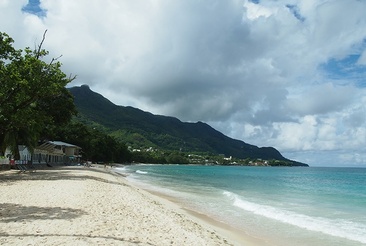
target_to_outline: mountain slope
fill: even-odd
[[[79,113],[79,118],[84,119],[84,121],[93,122],[104,127],[110,134],[115,136],[130,145],[138,147],[154,147],[167,150],[179,150],[193,152],[206,152],[239,158],[243,159],[248,158],[254,158],[284,160],[288,160],[281,155],[277,150],[271,147],[266,147],[260,148],[256,146],[248,144],[242,141],[230,138],[206,124],[201,122],[193,123],[182,122],[176,118],[166,116],[156,115],[131,107],[117,106],[101,95],[90,90],[88,86],[84,85],[80,87],[74,87],[69,89],[74,96],[74,101]],[[301,163],[293,162],[293,165],[304,165]]]

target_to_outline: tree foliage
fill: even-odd
[[[9,35],[0,32],[0,148],[3,153],[6,147],[10,147],[13,151],[13,153],[17,153],[16,149],[18,144],[22,144],[26,145],[30,148],[34,147],[41,135],[58,125],[68,122],[76,111],[73,102],[73,97],[65,87],[69,83],[76,77],[67,77],[61,70],[61,64],[57,58],[53,58],[48,62],[44,61],[49,52],[42,48],[46,32],[44,34],[42,41],[34,51],[28,47],[23,50],[13,48],[14,41]]]
[[[82,148],[82,154],[84,160],[89,160],[95,162],[110,162],[123,163],[131,161],[131,154],[128,150],[125,144],[121,143],[113,137],[93,127],[87,126],[82,123],[76,121],[72,121],[69,123],[62,127],[58,127],[48,138],[61,140],[67,142],[72,143]]]

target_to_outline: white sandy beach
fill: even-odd
[[[248,245],[259,244],[254,240],[246,237],[238,238],[225,231],[188,214],[176,204],[170,202],[131,185],[122,177],[100,167],[87,168],[81,167],[57,167],[34,172],[19,173],[14,170],[0,172],[0,245],[7,245]]]

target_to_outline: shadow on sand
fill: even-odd
[[[45,168],[38,170],[35,172],[21,172],[13,170],[0,172],[0,183],[5,183],[5,185],[9,185],[14,182],[32,180],[43,180],[47,181],[60,180],[94,180],[100,182],[121,185],[126,185],[120,182],[116,182],[106,179],[93,176],[92,172],[106,173],[110,175],[116,175],[115,173],[111,172],[98,168],[94,168],[74,167],[62,166],[64,167]]]
[[[133,244],[141,245],[142,242],[138,241],[140,240],[133,239],[129,239],[121,237],[109,236],[104,236],[98,235],[98,236],[79,234],[71,234],[73,235],[65,234],[17,234],[13,234],[1,233],[0,231],[0,238],[3,237],[12,237],[24,239],[33,237],[45,237],[49,238],[54,237],[65,237],[78,239],[82,238],[87,239],[105,239],[109,241],[109,243],[113,243],[110,241],[117,241],[114,243],[117,243],[121,245],[126,245],[124,244],[128,243],[128,245]],[[152,245],[154,244],[147,243],[147,245]]]
[[[59,219],[68,220],[76,218],[88,214],[80,209],[76,209],[56,207],[47,207],[27,206],[23,206],[18,204],[8,203],[0,203],[0,223],[17,222],[31,222],[37,220],[52,220]]]

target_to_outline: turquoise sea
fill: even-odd
[[[187,208],[207,215],[219,221],[223,222],[257,238],[263,238],[276,245],[343,245],[366,245],[366,168],[322,168],[318,167],[302,168],[276,167],[251,167],[176,165],[131,165],[115,170],[128,175],[129,180],[145,188],[163,193],[174,198]]]

